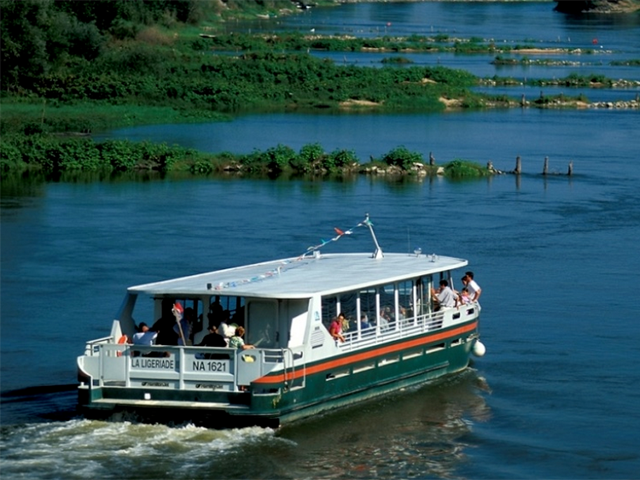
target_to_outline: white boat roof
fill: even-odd
[[[467,260],[447,256],[415,254],[385,253],[383,258],[374,258],[371,253],[337,253],[335,254],[320,254],[277,260],[216,271],[185,277],[130,287],[128,292],[155,295],[197,296],[208,295],[235,296],[284,299],[309,298],[316,294],[327,295],[362,289],[369,286],[386,284],[464,267],[468,264]]]

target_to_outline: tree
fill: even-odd
[[[0,9],[3,18],[0,24],[0,38],[2,45],[0,60],[2,65],[2,77],[3,89],[18,89],[22,79],[26,77],[36,77],[47,72],[49,66],[47,56],[45,29],[50,12],[52,1],[23,0],[25,1],[0,0]]]

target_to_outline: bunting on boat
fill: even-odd
[[[319,244],[308,247],[306,251],[295,259],[283,261],[279,266],[264,273],[247,279],[243,279],[220,283],[212,287],[216,290],[221,290],[264,280],[280,274],[283,270],[285,266],[305,259],[311,253],[317,251],[329,243],[337,241],[345,235],[351,235],[356,228],[363,227],[372,228],[373,224],[367,215],[365,219],[361,222],[347,230],[342,230],[336,227],[333,228],[337,235],[327,240],[322,238]]]
[[[328,240],[322,239],[320,244],[308,247],[307,251],[299,258],[303,258],[307,254],[318,250],[323,247],[329,243],[337,241],[341,238],[346,235],[351,235],[356,228],[366,226],[368,227],[373,225],[367,216],[365,220],[359,223],[355,226],[345,231],[342,230],[336,227],[333,228],[337,235],[332,238]]]

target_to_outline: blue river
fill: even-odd
[[[96,137],[174,143],[207,151],[249,152],[282,144],[297,148],[317,141],[327,150],[350,148],[365,161],[401,145],[444,163],[456,158],[487,162],[508,173],[522,157],[522,175],[507,173],[480,180],[396,179],[363,176],[340,180],[279,180],[173,176],[143,179],[68,177],[56,182],[3,182],[0,204],[1,238],[0,368],[1,380],[0,470],[3,479],[167,478],[178,479],[232,478],[477,479],[624,479],[639,476],[640,325],[633,313],[638,296],[634,273],[639,271],[640,201],[640,115],[637,110],[544,111],[517,109],[432,115],[246,115],[225,123],[139,127],[101,133]],[[465,374],[323,415],[276,430],[260,428],[209,430],[189,425],[143,425],[134,418],[113,418],[105,422],[87,420],[75,414],[75,362],[88,340],[107,335],[128,286],[215,269],[295,255],[339,228],[350,228],[369,212],[384,251],[421,251],[467,258],[482,289],[481,337],[488,350]],[[520,41],[525,38],[590,44],[594,37],[626,58],[640,58],[640,23],[637,16],[569,17],[553,12],[553,3],[425,3],[355,4],[233,27],[256,30],[292,28],[371,35],[388,27],[400,32],[437,32]],[[326,247],[332,251],[371,250],[368,238],[349,238]],[[547,156],[551,175],[540,175]],[[568,163],[573,161],[573,176],[566,175]]]

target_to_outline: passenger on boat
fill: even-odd
[[[242,337],[244,335],[245,331],[243,327],[240,326],[236,328],[235,335],[230,338],[229,345],[230,348],[241,349],[251,349],[256,348],[252,345],[246,344],[245,343]]]
[[[209,325],[218,325],[223,319],[223,308],[220,302],[220,296],[216,296],[214,302],[209,305],[209,311],[208,315]]]
[[[236,310],[233,315],[234,316],[230,316],[230,320],[234,323],[240,325],[244,324],[244,320],[245,308],[244,306],[239,306]]]
[[[218,333],[218,330],[215,325],[210,325],[208,329],[209,333],[202,340],[197,346],[216,347],[228,347],[227,343],[223,337]]]
[[[176,316],[177,323],[173,328],[175,333],[179,336],[178,341],[178,345],[189,345],[191,342],[190,338],[192,331],[192,325],[195,318],[195,311],[189,307],[184,312],[184,317],[180,319]],[[181,313],[180,310],[182,307],[180,303],[175,303],[174,311]]]
[[[174,332],[173,328],[176,322],[175,317],[172,312],[173,306],[173,299],[165,298],[162,302],[162,316],[155,322],[151,328],[152,331],[159,332],[156,341],[156,345],[177,345],[178,335]]]
[[[236,331],[236,325],[229,325],[230,319],[229,320],[230,313],[227,309],[223,313],[223,318],[219,325],[218,324],[217,330],[218,334],[222,337],[227,345],[228,345],[231,338],[235,335]]]
[[[210,325],[208,329],[209,333],[202,340],[197,346],[212,347],[222,347],[226,348],[228,345],[224,338],[219,334],[215,325]],[[225,359],[229,358],[227,354],[223,354],[208,353],[204,354],[197,354],[197,358],[212,359]]]
[[[349,330],[349,320],[348,320],[343,312],[339,312],[338,318],[341,324],[342,330],[342,332],[345,332]]]
[[[461,291],[459,297],[459,304],[462,305],[466,305],[470,303],[471,303],[471,298],[469,293],[469,289],[465,286]]]
[[[391,311],[390,307],[386,306],[388,307],[383,308],[380,312],[379,322],[381,331],[385,331],[389,329],[392,320],[391,317]]]
[[[466,281],[465,285],[469,290],[470,296],[473,302],[477,302],[482,292],[482,290],[474,279],[474,275],[472,271],[466,271],[465,276]]]
[[[151,330],[150,330],[146,323],[142,322],[139,326],[139,332],[135,333],[132,340],[134,345],[153,345],[159,333]]]
[[[360,320],[360,329],[363,330],[371,328],[371,324],[369,323],[368,318],[366,314],[362,314]]]
[[[341,342],[345,342],[345,339],[342,333],[342,323],[339,317],[335,317],[330,325],[329,332],[332,337],[336,340]]]
[[[437,303],[436,310],[438,310],[444,307],[451,308],[456,306],[456,295],[453,290],[449,286],[448,280],[442,279],[439,283],[440,286],[438,290],[432,289],[432,296]]]

